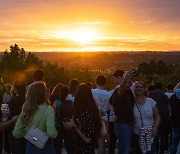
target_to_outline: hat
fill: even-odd
[[[122,70],[117,70],[111,75],[117,77],[119,76],[122,77],[124,73],[124,71]]]

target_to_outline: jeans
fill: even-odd
[[[141,149],[140,151],[139,140],[139,135],[133,134],[132,142],[132,146],[133,154],[142,154]],[[156,146],[157,148],[158,137],[155,137],[153,141],[153,144],[151,146],[151,151],[149,151],[145,154],[156,154]]]
[[[109,154],[114,154],[115,150],[116,142],[117,142],[117,138],[114,131],[114,122],[109,122]]]
[[[131,141],[132,125],[126,124],[128,123],[119,122],[115,122],[114,125],[114,129],[116,136],[118,140],[118,154],[129,154],[130,143]]]
[[[172,154],[176,154],[178,145],[180,141],[180,128],[172,128],[172,142],[170,148],[170,153]]]
[[[56,153],[56,154],[60,154],[62,153],[62,149],[63,141],[64,139],[64,142],[67,154],[74,154],[74,152],[75,154],[73,145],[74,141],[74,132],[72,130],[68,130],[63,127],[56,127],[57,131],[58,131],[58,135],[57,136],[54,140],[55,141],[53,141]]]
[[[26,145],[26,154],[56,154],[55,151],[54,147],[52,142],[47,144],[44,149],[40,149],[35,146],[29,142],[27,140]]]

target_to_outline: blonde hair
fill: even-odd
[[[38,108],[38,106],[45,103],[45,104],[49,105],[49,103],[46,97],[46,88],[47,90],[45,83],[43,82],[36,82],[31,85],[30,86],[28,89],[27,93],[27,97],[25,103],[24,103],[22,111],[23,111],[23,116],[21,117],[23,125],[25,126],[29,125],[28,124],[32,119],[33,114],[35,113]]]

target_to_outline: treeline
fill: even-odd
[[[6,84],[7,83],[12,83],[14,79],[21,78],[26,81],[27,85],[33,81],[33,73],[35,69],[39,68],[45,70],[45,81],[49,87],[53,86],[58,83],[61,82],[68,85],[69,80],[76,78],[81,82],[89,82],[94,83],[95,76],[102,72],[94,72],[90,71],[89,72],[90,68],[68,69],[63,67],[59,67],[57,63],[51,63],[47,61],[43,61],[32,53],[30,52],[26,52],[24,48],[20,48],[17,44],[10,46],[10,51],[6,50],[3,54],[1,58],[0,67],[0,72]],[[155,62],[157,61],[152,61],[148,63],[144,62],[139,64],[137,71],[138,71],[138,76],[134,80],[143,80],[147,84],[149,84],[157,82],[161,82],[165,85],[170,82],[175,84],[179,81],[180,71],[180,66],[178,65],[167,64],[162,61]],[[106,77],[107,77],[108,89],[113,88],[113,80],[110,73],[105,73]],[[115,70],[111,70],[112,72]]]

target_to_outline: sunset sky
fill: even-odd
[[[180,50],[180,0],[0,0],[0,51],[4,51],[5,49],[9,49],[9,45],[17,44],[21,47],[25,48],[26,51],[121,51],[156,50],[161,50],[165,51],[174,50]]]

